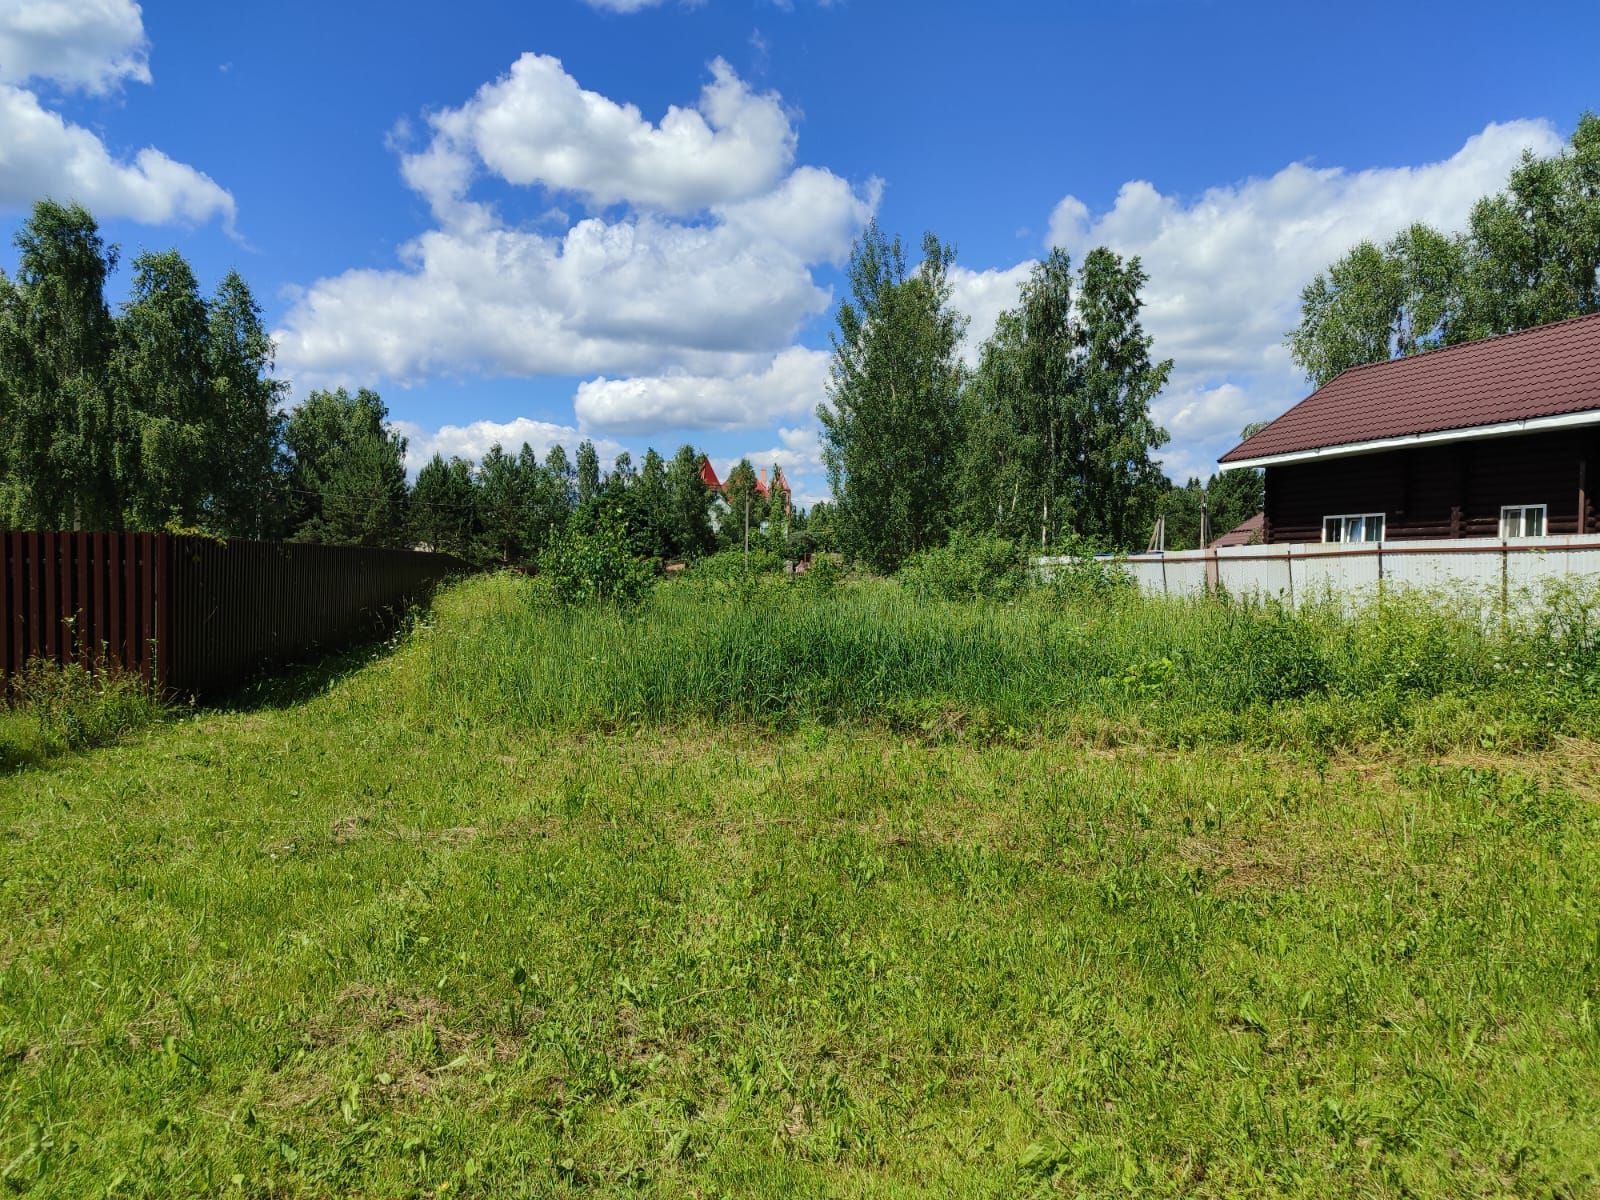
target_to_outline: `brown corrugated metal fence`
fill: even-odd
[[[240,684],[261,664],[284,661],[381,633],[407,604],[424,598],[439,581],[466,568],[452,556],[408,551],[219,539],[165,534],[0,532],[0,679],[13,675],[31,658],[136,673],[170,693],[212,694]]]

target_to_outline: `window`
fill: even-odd
[[[1534,505],[1508,506],[1502,507],[1500,519],[1500,537],[1505,538],[1530,537],[1541,537],[1545,535],[1547,505]]]
[[[1328,543],[1355,542],[1379,542],[1383,540],[1385,529],[1385,515],[1381,513],[1325,516],[1323,526],[1323,542]]]

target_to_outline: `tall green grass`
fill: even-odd
[[[12,683],[11,696],[0,699],[0,772],[36,765],[65,752],[103,745],[160,719],[164,709],[139,678],[103,672],[92,674],[74,663],[63,667],[42,661],[32,664]]]
[[[1489,619],[1470,602],[1404,594],[1349,611],[1331,603],[1300,609],[1227,599],[1157,600],[1124,593],[1077,594],[1037,588],[1012,603],[943,601],[884,580],[822,590],[776,579],[743,586],[668,583],[636,610],[555,606],[536,583],[505,576],[442,596],[439,622],[413,650],[423,658],[412,701],[439,719],[598,729],[685,719],[749,721],[777,726],[865,721],[915,728],[1041,731],[1093,727],[1111,735],[1179,743],[1243,740],[1330,746],[1384,737],[1536,745],[1555,735],[1599,728],[1600,663],[1589,597],[1557,597],[1509,624]]]

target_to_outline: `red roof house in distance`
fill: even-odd
[[[726,498],[726,484],[719,479],[708,457],[703,455],[700,470],[700,478],[710,490]],[[784,496],[784,507],[786,514],[791,507],[791,489],[780,468],[775,468],[773,486],[780,488]],[[766,468],[761,468],[756,485],[756,494],[764,499],[770,495]]]
[[[1347,370],[1220,458],[1222,469],[1263,468],[1266,499],[1260,540],[1267,543],[1358,542],[1427,538],[1526,537],[1589,533],[1597,529],[1592,471],[1600,459],[1600,313]]]
[[[700,467],[700,477],[708,489],[715,493],[722,494],[725,488],[718,477],[708,457],[703,455]]]

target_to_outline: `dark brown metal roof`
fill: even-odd
[[[1214,539],[1208,548],[1215,548],[1228,546],[1256,544],[1263,540],[1265,525],[1264,513],[1256,513],[1231,530]]]
[[[1348,369],[1221,458],[1220,463],[1234,462],[1363,442],[1600,410],[1600,314],[1593,314],[1412,356]]]

